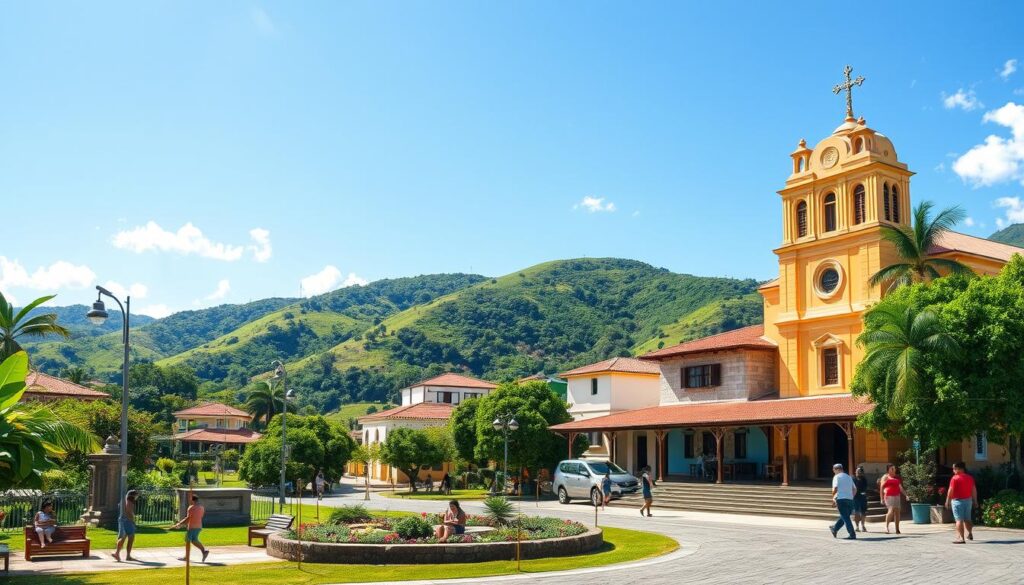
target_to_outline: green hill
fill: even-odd
[[[999,242],[1020,247],[1024,247],[1024,224],[1013,224],[992,234],[988,239]]]
[[[634,353],[639,355],[668,346],[761,322],[763,318],[763,299],[759,293],[752,293],[741,297],[716,300],[662,328],[658,336],[635,346]]]
[[[678,338],[712,333],[761,321],[761,310],[751,310],[758,283],[752,280],[702,277],[674,273],[636,261],[615,259],[580,259],[544,263],[500,278],[491,279],[397,313],[323,353],[305,357],[289,365],[290,375],[316,408],[334,409],[340,396],[353,400],[381,400],[395,390],[427,375],[453,369],[496,380],[509,379],[539,371],[554,372],[617,355],[631,355],[637,349],[656,344],[668,330]]]

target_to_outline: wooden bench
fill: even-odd
[[[250,525],[248,532],[248,546],[253,546],[252,542],[254,538],[261,539],[265,548],[266,540],[269,535],[285,531],[289,529],[294,521],[294,517],[290,515],[272,514],[264,525]]]
[[[34,526],[26,526],[24,530],[25,540],[25,561],[32,561],[34,556],[47,555],[67,555],[73,553],[80,553],[82,557],[89,557],[90,551],[90,541],[86,535],[86,526],[58,526],[53,536],[53,542],[47,544],[45,548],[40,546],[39,539]]]

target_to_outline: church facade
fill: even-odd
[[[649,464],[659,478],[705,475],[708,460],[716,461],[712,472],[719,483],[733,478],[777,480],[785,485],[794,480],[830,478],[832,464],[862,465],[873,476],[910,447],[910,440],[887,440],[878,433],[855,427],[854,421],[872,406],[850,395],[850,382],[864,352],[856,343],[865,311],[884,296],[883,286],[870,284],[871,275],[899,260],[893,247],[881,237],[882,225],[911,225],[911,172],[898,156],[892,141],[853,116],[849,70],[846,84],[836,87],[847,90],[847,117],[835,131],[810,149],[802,139],[790,156],[792,166],[781,191],[781,245],[775,249],[780,275],[758,289],[763,298],[764,323],[658,350],[639,357],[659,367],[660,375],[648,383],[657,385],[658,405],[639,409],[613,411],[552,427],[571,437],[585,432],[620,464],[633,471]],[[992,275],[1022,249],[958,233],[948,233],[930,254],[959,260],[981,275]],[[991,464],[1008,460],[1007,450],[980,435],[960,444],[949,445],[939,453],[942,463],[963,459],[970,464]],[[569,402],[575,399],[571,384]]]

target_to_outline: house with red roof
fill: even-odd
[[[175,417],[173,441],[180,443],[182,453],[200,453],[208,451],[214,444],[243,451],[246,445],[259,439],[262,435],[249,428],[253,418],[250,413],[224,404],[211,402],[202,404],[173,413]]]
[[[358,421],[362,428],[361,444],[369,445],[384,442],[389,432],[397,428],[407,428],[422,429],[447,425],[456,406],[466,400],[484,396],[496,388],[496,384],[459,373],[446,373],[416,383],[400,390],[401,406],[360,417]],[[386,482],[408,483],[409,479],[398,470],[377,462],[370,467],[370,479]],[[447,462],[430,469],[421,469],[418,481],[426,480],[429,475],[436,483],[452,465]],[[366,470],[361,465],[351,464],[349,471],[352,475],[363,476]]]
[[[778,195],[782,213],[779,246],[773,250],[778,260],[778,277],[758,287],[763,300],[763,323],[673,345],[634,358],[614,358],[565,372],[574,421],[551,427],[572,441],[582,432],[621,466],[633,471],[650,465],[658,479],[766,479],[788,485],[792,480],[829,480],[834,463],[841,463],[849,470],[863,464],[869,476],[877,475],[911,445],[907,438],[889,437],[855,426],[855,421],[873,406],[850,395],[850,381],[865,351],[856,341],[863,329],[863,313],[885,296],[888,287],[870,282],[876,271],[902,261],[892,244],[883,237],[886,227],[911,230],[910,170],[899,159],[892,141],[849,113],[837,129],[811,149],[803,139],[790,155],[791,171]],[[1024,254],[1024,249],[955,232],[945,233],[928,252],[935,257],[957,260],[982,276],[996,274],[1014,255]],[[962,460],[970,466],[994,465],[1009,459],[1008,449],[979,435],[939,450],[940,465]]]
[[[26,389],[23,395],[24,400],[40,402],[50,402],[70,399],[85,402],[89,402],[97,400],[104,400],[110,398],[108,394],[68,380],[33,370],[26,379]]]

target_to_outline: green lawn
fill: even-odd
[[[336,412],[326,415],[326,419],[339,423],[346,424],[350,418],[358,418],[366,415],[367,409],[371,406],[375,406],[378,412],[392,408],[393,405],[381,403],[365,402],[344,405]]]
[[[373,581],[395,581],[485,577],[512,574],[516,572],[516,563],[511,561],[500,562],[414,565],[357,565],[303,564],[301,571],[295,563],[278,562],[212,567],[200,566],[192,569],[191,576],[194,583],[216,583],[220,585],[279,585],[285,583],[292,585],[315,585],[331,583],[351,583]],[[563,557],[522,561],[521,570],[527,573],[585,568],[634,561],[668,553],[678,548],[679,544],[671,538],[657,534],[614,528],[605,528],[605,545],[598,551],[574,557]],[[69,575],[39,575],[9,578],[9,582],[16,585],[119,585],[130,581],[133,585],[161,585],[183,581],[185,569],[130,570],[130,572],[84,573]]]
[[[229,472],[220,475],[221,483],[221,487],[248,487],[247,483],[238,478],[237,472]],[[212,483],[216,478],[215,474],[211,471],[199,472],[200,486],[205,485],[214,485],[206,483],[208,479]]]
[[[446,495],[436,492],[429,492],[419,491],[414,493],[406,491],[386,492],[377,492],[382,496],[390,498],[445,501],[450,499],[467,500],[481,500],[486,498],[489,494],[486,489],[453,489],[450,495]]]

